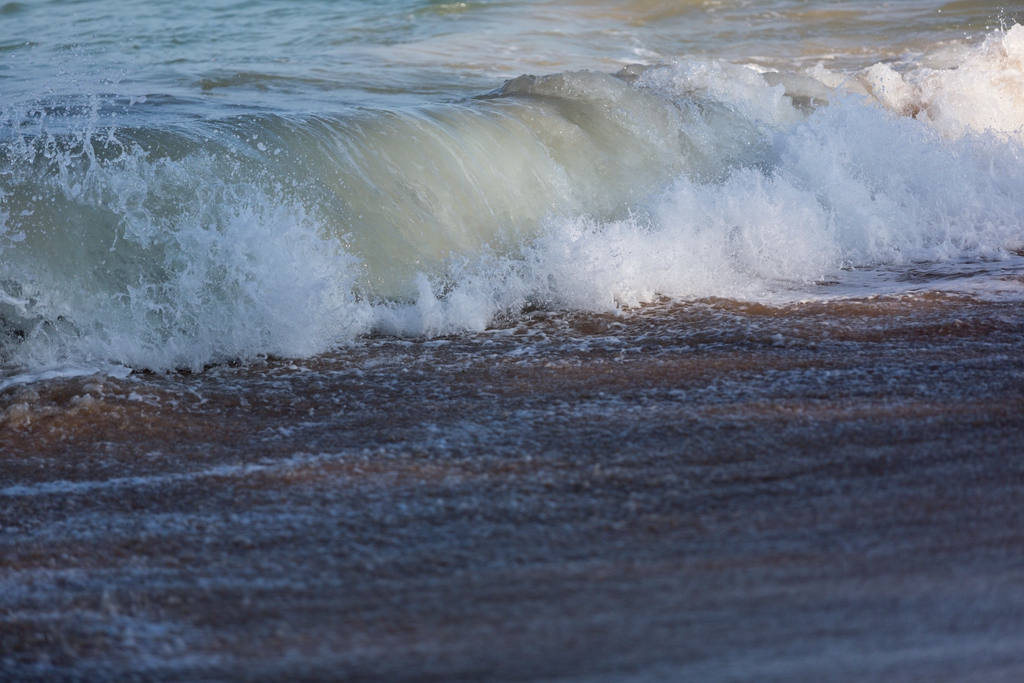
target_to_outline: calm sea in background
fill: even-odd
[[[0,1],[0,680],[773,681],[1022,680],[1024,669],[1024,29],[1021,3],[752,0],[502,1]]]

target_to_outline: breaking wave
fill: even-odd
[[[165,115],[173,104],[154,97],[142,102],[95,98],[41,103],[5,110],[0,128],[0,359],[18,369],[69,363],[112,363],[160,371],[264,355],[309,356],[368,333],[433,335],[480,329],[527,306],[605,311],[670,297],[755,297],[843,277],[843,269],[968,258],[1005,259],[1024,245],[1024,30],[1017,25],[974,48],[938,56],[900,71],[881,63],[854,75],[818,68],[786,75],[717,61],[681,59],[610,75],[586,72],[521,77],[471,100],[389,111],[357,108],[303,116],[261,114],[206,120]],[[125,112],[117,125],[103,122],[110,111]]]

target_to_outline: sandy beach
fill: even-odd
[[[6,680],[441,681],[1012,681],[1024,675],[1024,322],[1020,306],[934,294],[772,308],[717,300],[654,306],[620,316],[533,313],[507,328],[428,341],[375,338],[302,363],[276,360],[191,374],[72,378],[9,388],[0,397],[0,665]]]

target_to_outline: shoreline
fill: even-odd
[[[307,361],[273,361],[188,375],[59,379],[0,393],[5,422],[0,435],[0,668],[22,680],[454,681],[1017,680],[1024,668],[1024,347],[1021,305],[936,295],[772,308],[721,301],[657,306],[624,316],[533,314],[505,330],[420,342],[381,338]]]

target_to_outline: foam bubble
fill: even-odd
[[[217,159],[201,154],[178,160],[166,158],[151,162],[136,150],[110,163],[93,165],[83,172],[47,175],[16,187],[8,204],[31,206],[17,224],[23,239],[6,241],[2,273],[6,296],[0,303],[10,338],[21,340],[8,348],[9,362],[31,365],[111,361],[136,367],[201,369],[207,363],[266,354],[305,356],[366,331],[367,306],[356,301],[353,291],[357,263],[302,206],[251,183],[228,180]]]
[[[846,81],[820,67],[801,75],[775,75],[717,61],[684,59],[622,71],[619,77],[583,72],[517,79],[479,100],[413,110],[285,120],[268,117],[220,122],[186,134],[149,130],[19,138],[5,145],[0,228],[0,315],[4,360],[23,369],[112,363],[163,370],[264,355],[309,356],[371,331],[425,336],[479,330],[528,306],[607,312],[665,298],[719,296],[760,300],[842,278],[847,269],[972,259],[1002,259],[1024,247],[1024,155],[1010,109],[975,125],[958,103],[1013,91],[1023,29],[1016,27],[966,52],[956,69],[903,71],[879,64]],[[137,140],[158,138],[158,146],[144,151]]]
[[[899,71],[891,64],[877,63],[852,77],[835,74],[820,66],[807,72],[809,76],[831,88],[844,87],[853,92],[868,93],[884,106],[897,113],[918,118],[948,137],[958,137],[970,131],[1000,133],[1024,142],[1024,26],[1015,24],[1007,30],[993,32],[977,47],[939,48],[934,55]],[[926,64],[941,64],[942,68]]]
[[[23,385],[29,385],[37,382],[55,379],[65,379],[98,375],[120,378],[127,377],[131,372],[130,368],[120,365],[99,365],[91,367],[64,365],[65,366],[48,367],[35,370],[30,372],[15,374],[0,381],[0,391]]]
[[[842,280],[847,269],[887,267],[914,263],[1008,258],[1024,245],[1024,165],[1018,144],[972,134],[950,141],[921,122],[893,115],[855,96],[845,96],[793,126],[779,126],[757,165],[740,167],[713,182],[682,176],[642,213],[622,220],[600,221],[583,216],[554,220],[513,259],[482,258],[474,268],[464,265],[443,299],[440,287],[421,280],[422,295],[415,306],[404,310],[401,325],[392,313],[383,328],[400,333],[441,333],[481,327],[500,314],[530,304],[571,310],[612,311],[667,297],[685,298],[715,296],[758,300],[787,299],[795,289],[806,294],[817,282]],[[747,105],[769,118],[777,100],[746,98]],[[674,80],[672,73],[660,75],[662,88]]]

